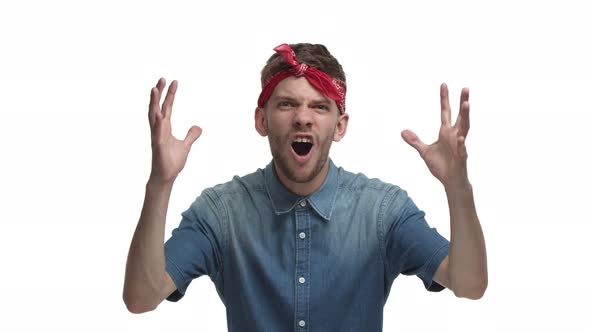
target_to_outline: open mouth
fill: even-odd
[[[310,138],[296,138],[292,144],[292,147],[295,153],[299,156],[304,156],[308,155],[311,150],[313,146],[313,145]]]

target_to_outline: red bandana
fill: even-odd
[[[322,93],[327,97],[335,101],[339,109],[341,114],[345,114],[345,98],[346,90],[345,83],[341,81],[331,77],[323,71],[299,62],[293,50],[286,44],[282,44],[273,49],[292,67],[289,69],[278,72],[270,77],[263,83],[262,90],[258,100],[258,107],[263,107],[280,81],[288,77],[293,76],[299,77],[304,76],[311,85]]]

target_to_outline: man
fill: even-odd
[[[481,298],[487,286],[487,264],[483,234],[476,214],[471,186],[467,177],[465,140],[469,127],[468,89],[462,89],[458,120],[452,125],[447,86],[441,85],[441,125],[438,142],[427,146],[411,131],[403,131],[402,138],[418,151],[432,173],[446,187],[451,223],[451,243],[426,224],[423,214],[400,187],[339,169],[328,157],[331,143],[345,137],[348,121],[345,102],[346,84],[342,67],[324,46],[308,44],[283,45],[277,47],[262,72],[262,89],[255,115],[255,128],[260,135],[268,137],[273,159],[265,169],[205,190],[184,214],[181,223],[164,246],[165,217],[173,182],[184,166],[191,146],[201,133],[201,128],[193,126],[183,142],[171,136],[170,119],[177,83],[172,81],[161,108],[159,102],[166,83],[161,78],[151,92],[149,117],[152,134],[152,171],[147,185],[144,206],[130,248],[125,279],[124,300],[129,310],[136,313],[152,310],[165,299],[176,301],[183,296],[192,279],[209,274],[227,308],[228,330],[233,331],[378,331],[382,329],[383,308],[393,281],[399,274],[418,275],[429,291],[439,291],[446,287],[460,297]]]

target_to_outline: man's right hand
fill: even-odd
[[[203,130],[197,126],[192,126],[189,130],[184,140],[179,140],[174,137],[171,132],[171,114],[175,95],[178,85],[178,81],[173,81],[169,87],[162,106],[160,108],[160,101],[166,82],[164,78],[160,78],[156,86],[152,88],[151,92],[149,110],[148,114],[151,131],[152,159],[152,168],[150,177],[150,181],[154,181],[158,183],[172,183],[186,164],[187,158],[192,145],[201,134]]]
[[[178,83],[174,80],[168,90],[164,101],[160,108],[160,99],[166,84],[162,77],[151,91],[149,110],[149,121],[151,130],[152,152],[152,168],[150,178],[146,186],[146,193],[141,215],[132,240],[127,261],[123,294],[123,299],[130,312],[139,313],[153,310],[176,289],[176,285],[165,270],[164,236],[167,211],[173,182],[184,167],[191,147],[201,133],[201,129],[197,126],[191,127],[184,140],[179,140],[172,136],[171,129],[171,112]]]

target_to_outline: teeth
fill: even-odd
[[[309,138],[297,138],[293,141],[295,142],[304,143],[311,143],[311,139]]]

